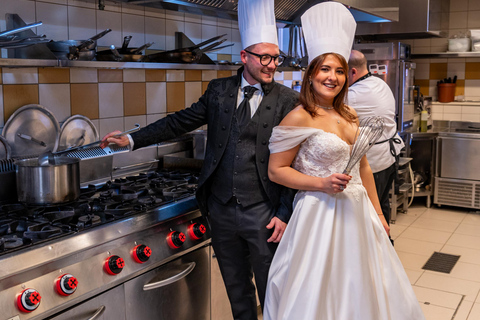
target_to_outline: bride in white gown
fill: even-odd
[[[264,320],[413,320],[424,319],[421,309],[404,270],[388,238],[389,229],[380,207],[371,170],[365,157],[353,169],[350,176],[342,174],[347,164],[357,125],[355,110],[343,104],[346,88],[347,63],[342,55],[328,52],[315,58],[306,70],[298,107],[291,112],[273,132],[270,143],[269,177],[275,182],[298,190],[294,204],[294,211],[270,267],[264,311]]]

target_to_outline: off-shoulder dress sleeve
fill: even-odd
[[[277,153],[289,150],[295,147],[300,144],[313,134],[320,130],[316,128],[305,127],[287,126],[278,126],[273,128],[271,137],[269,141],[269,145],[270,153]]]

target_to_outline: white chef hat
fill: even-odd
[[[274,10],[274,0],[238,0],[238,19],[239,29],[241,36],[243,50],[244,49],[254,44],[261,43],[263,42],[278,45],[277,31],[276,26]]]
[[[309,63],[318,56],[325,53],[333,52],[342,55],[348,62],[354,38],[356,27],[356,23],[353,16],[343,4],[336,2],[330,1],[318,4],[308,9],[301,17],[302,26],[309,59]]]

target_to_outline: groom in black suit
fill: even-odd
[[[112,132],[103,138],[103,147],[111,142],[122,146],[131,145],[133,150],[156,143],[174,138],[204,125],[208,125],[206,153],[198,184],[197,200],[202,213],[208,217],[212,230],[212,243],[226,287],[235,319],[249,320],[257,319],[255,288],[252,281],[253,271],[260,301],[263,307],[269,268],[275,249],[283,234],[291,214],[294,192],[270,181],[267,173],[269,158],[268,143],[272,130],[297,103],[297,92],[274,81],[274,74],[279,63],[283,60],[276,43],[262,42],[254,43],[240,52],[244,66],[239,69],[236,76],[212,80],[204,94],[189,108],[177,112],[155,122],[128,137],[111,137],[120,131]]]

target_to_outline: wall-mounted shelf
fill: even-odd
[[[480,52],[440,52],[436,53],[414,54],[410,55],[412,59],[424,59],[445,58],[480,58]]]
[[[13,68],[24,67],[67,67],[90,68],[130,69],[168,69],[191,70],[230,70],[235,71],[242,65],[227,65],[205,64],[190,64],[168,63],[133,62],[95,61],[78,61],[55,59],[12,59],[6,58],[4,59],[0,59],[0,67],[9,67]]]

